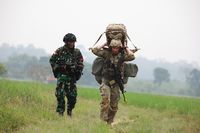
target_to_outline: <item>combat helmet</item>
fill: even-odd
[[[109,46],[112,47],[122,47],[122,43],[121,40],[117,39],[112,39]]]
[[[66,43],[67,42],[76,42],[76,36],[75,35],[71,33],[68,33],[64,36],[63,41],[64,42]]]

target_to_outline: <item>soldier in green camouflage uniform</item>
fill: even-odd
[[[65,110],[65,95],[67,98],[67,115],[70,116],[72,115],[72,110],[75,106],[76,103],[77,93],[76,81],[80,79],[84,65],[83,64],[83,58],[81,53],[79,49],[75,48],[75,46],[76,38],[74,34],[70,33],[69,33],[64,36],[63,41],[65,44],[61,47],[57,49],[50,59],[50,62],[54,76],[57,78],[57,85],[55,95],[57,99],[57,107],[56,112],[58,112],[61,116]]]
[[[106,62],[104,64],[102,72],[102,82],[100,88],[101,99],[101,103],[100,118],[110,124],[112,123],[116,113],[118,109],[118,102],[120,98],[120,90],[119,85],[115,80],[114,75],[115,77],[115,73],[113,69],[112,65],[116,65],[119,66],[121,72],[123,72],[122,70],[123,68],[123,62],[126,61],[130,61],[135,59],[134,53],[128,48],[122,48],[122,44],[120,40],[112,40],[110,44],[110,48],[104,49],[106,48],[102,48],[107,44],[104,44],[104,45],[91,48],[92,52],[97,56],[105,58]],[[122,54],[122,50],[123,52],[125,54]],[[122,73],[120,74],[123,75]]]

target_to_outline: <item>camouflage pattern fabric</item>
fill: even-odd
[[[120,90],[118,85],[116,84],[112,86],[109,86],[103,83],[102,83],[100,87],[101,100],[100,107],[101,107],[100,112],[100,118],[105,121],[109,123],[112,123],[114,119],[116,113],[118,109],[118,103],[120,99],[120,93],[119,89]]]
[[[118,83],[114,80],[115,78],[115,74],[112,64],[119,66],[121,73],[122,71],[121,75],[123,75],[123,65],[124,61],[130,61],[134,59],[135,58],[134,55],[128,55],[125,51],[125,54],[123,55],[120,53],[116,55],[112,55],[111,51],[106,50],[108,49],[102,49],[104,50],[95,47],[95,48],[92,49],[92,52],[99,57],[101,57],[105,59],[105,63],[103,64],[102,73],[102,82],[100,87],[101,99],[100,108],[101,106],[100,113],[100,118],[105,121],[109,124],[111,124],[113,121],[118,109],[118,104],[120,97],[120,89]],[[125,57],[123,59],[122,56],[124,56]]]
[[[52,69],[53,72],[55,77],[57,78],[59,75],[64,74],[69,74],[70,70],[69,65],[74,65],[78,66],[73,70],[77,70],[81,72],[82,72],[84,66],[83,63],[83,57],[79,49],[75,48],[71,50],[72,49],[70,49],[65,45],[57,49],[53,55],[51,57],[49,61],[51,65]]]
[[[72,110],[75,106],[77,94],[77,90],[76,85],[70,82],[71,78],[69,76],[65,75],[62,75],[58,77],[57,81],[57,85],[55,95],[57,99],[57,107],[56,112],[61,113],[63,113],[65,110],[65,95],[67,98],[67,109],[68,111],[72,111]]]
[[[67,98],[67,111],[72,111],[72,110],[75,106],[76,102],[77,92],[76,81],[79,80],[80,77],[84,66],[83,63],[83,58],[81,53],[79,49],[73,48],[75,49],[70,49],[65,45],[56,50],[54,54],[51,56],[50,60],[49,60],[55,77],[57,78],[57,85],[55,95],[57,99],[57,107],[56,111],[61,114],[65,111],[65,95]],[[78,76],[77,74],[78,72]]]

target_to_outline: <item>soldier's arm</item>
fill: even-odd
[[[58,67],[58,63],[57,65],[56,62],[59,57],[59,49],[57,49],[50,58],[49,62],[50,62],[52,69],[54,70]]]
[[[134,52],[132,51],[127,47],[125,49],[125,56],[124,60],[127,61],[131,61],[135,59]]]
[[[79,51],[81,50],[76,50],[78,51],[77,54],[77,62],[79,69],[83,70],[84,66],[83,62],[84,60],[81,52]]]
[[[105,58],[108,56],[108,51],[104,50],[103,48],[106,44],[105,42],[104,44],[96,47],[91,48],[93,54],[95,54],[97,56]]]

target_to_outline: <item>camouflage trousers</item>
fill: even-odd
[[[77,91],[76,84],[74,83],[70,83],[71,79],[69,76],[65,75],[62,75],[57,78],[57,85],[55,95],[57,99],[57,107],[56,112],[60,113],[62,114],[65,110],[65,95],[67,99],[67,111],[73,111],[71,110],[75,107],[77,95]]]
[[[120,97],[120,91],[119,91],[120,89],[118,85],[116,84],[112,86],[107,85],[103,82],[100,87],[101,100],[100,107],[100,118],[104,121],[105,121],[110,124],[111,123],[113,122],[115,116],[118,109],[118,104]]]

